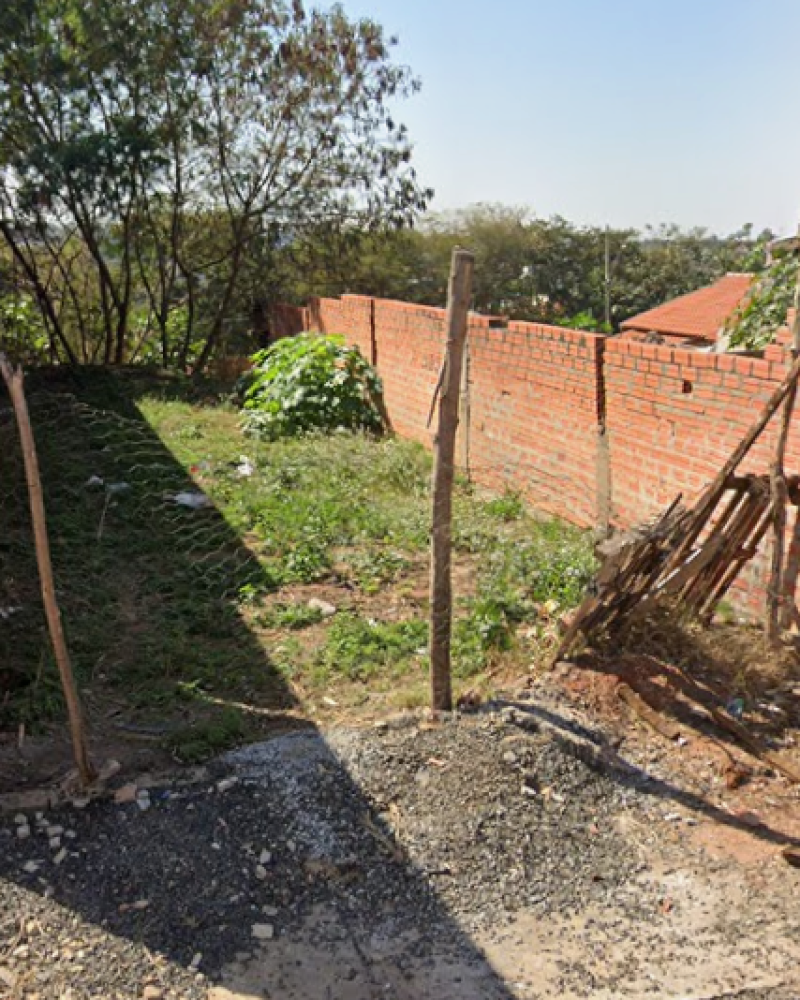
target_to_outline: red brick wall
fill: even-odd
[[[607,344],[604,368],[611,475],[612,523],[625,527],[660,510],[680,493],[690,500],[710,481],[744,436],[787,371],[787,358],[783,347],[768,347],[763,359],[724,354],[710,354],[613,338]],[[766,560],[763,556],[749,568],[740,588],[740,603],[763,608]],[[741,466],[740,472],[767,472],[779,422],[773,421]],[[793,473],[800,469],[800,427],[795,419],[789,439],[786,468]]]
[[[459,428],[459,462],[468,465],[475,480],[496,489],[518,489],[534,505],[586,528],[609,519],[612,525],[625,529],[660,511],[680,493],[690,500],[715,474],[750,427],[787,370],[786,330],[762,358],[709,354],[675,346],[642,344],[632,340],[522,322],[502,322],[472,313],[469,331],[469,420]],[[318,299],[298,314],[312,329],[342,334],[376,364],[384,381],[387,411],[397,433],[430,444],[431,432],[426,425],[443,351],[445,310],[346,294],[340,299]],[[765,559],[763,554],[739,584],[739,602],[755,610],[764,603]],[[770,427],[741,470],[766,472],[777,431]],[[790,434],[787,471],[800,473],[800,417]]]
[[[536,505],[586,527],[597,523],[598,505],[596,485],[597,426],[599,405],[598,360],[605,338],[595,334],[524,323],[500,323],[492,318],[471,314],[469,334],[469,427],[461,426],[458,453],[463,464],[468,433],[470,470],[477,481],[499,489],[506,487],[521,491]],[[432,435],[426,424],[442,358],[445,312],[441,309],[347,295],[339,299],[318,299],[308,308],[312,326],[326,333],[342,333],[376,363],[384,382],[386,406],[395,431],[430,445]]]

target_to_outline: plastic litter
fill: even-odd
[[[745,704],[743,698],[733,698],[726,707],[728,713],[733,719],[741,720],[744,714]]]
[[[174,502],[179,506],[189,509],[197,510],[211,506],[211,501],[206,494],[201,491],[184,491],[175,495]]]

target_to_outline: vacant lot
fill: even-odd
[[[421,447],[398,439],[375,440],[346,434],[265,444],[242,436],[237,411],[224,394],[175,381],[99,372],[73,375],[39,372],[28,388],[42,465],[57,581],[70,645],[98,741],[112,746],[121,739],[192,761],[296,719],[375,713],[420,704],[427,698],[427,569],[429,457]],[[457,614],[454,664],[459,690],[490,687],[502,674],[526,672],[552,644],[557,616],[577,603],[593,566],[588,538],[567,525],[532,518],[516,496],[485,496],[462,483],[457,488],[455,525]],[[10,414],[0,424],[0,440],[7,467],[0,489],[2,607],[13,610],[0,623],[0,662],[9,694],[1,710],[6,728],[25,722],[29,731],[61,714],[60,694],[38,597],[22,470]]]

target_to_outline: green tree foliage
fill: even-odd
[[[730,319],[726,327],[729,345],[733,348],[760,350],[773,340],[777,331],[786,324],[788,311],[793,304],[798,276],[798,260],[792,254],[778,258],[759,274],[746,300]]]
[[[391,62],[391,42],[372,19],[349,20],[341,9],[306,10],[301,0],[21,0],[0,6],[0,232],[62,358],[119,363],[135,354],[142,335],[156,334],[163,363],[204,365],[224,335],[252,258],[267,266],[280,247],[299,242],[311,227],[369,229],[405,225],[427,200],[410,164],[410,143],[405,128],[395,122],[388,108],[418,86],[407,69]],[[176,314],[185,326],[176,331]]]
[[[473,306],[483,313],[604,330],[607,291],[612,329],[631,316],[716,280],[726,272],[756,269],[763,261],[763,244],[772,234],[755,234],[750,226],[723,238],[701,229],[684,230],[672,225],[638,231],[577,226],[560,217],[540,219],[524,208],[480,204],[461,211],[423,217],[414,231],[318,234],[300,248],[286,248],[282,281],[283,295],[302,302],[311,294],[334,295],[344,291],[376,295],[441,306],[445,302],[450,253],[455,245],[467,246],[477,254]],[[606,252],[608,257],[608,284],[606,280]]]
[[[282,340],[253,356],[253,370],[246,376],[244,396],[245,428],[251,434],[266,438],[290,437],[313,431],[355,430],[377,432],[384,429],[381,406],[382,384],[377,373],[356,348],[346,346],[343,338],[307,333]]]

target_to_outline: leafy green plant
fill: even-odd
[[[505,521],[518,520],[524,514],[525,508],[524,502],[519,494],[512,491],[507,491],[502,495],[486,502],[484,509],[487,514],[498,517]]]
[[[356,348],[347,346],[341,337],[305,333],[294,337],[285,338],[253,356],[253,369],[248,378],[244,396],[245,430],[252,435],[270,439],[295,436],[315,430],[330,431],[341,430],[379,432],[385,429],[380,406],[382,383],[377,373]]]
[[[401,553],[395,550],[382,548],[376,549],[369,548],[365,550],[356,549],[348,553],[344,560],[354,581],[364,593],[370,594],[375,593],[385,584],[395,580],[412,565],[410,560]]]
[[[299,603],[278,603],[270,607],[258,616],[258,621],[261,626],[267,628],[285,628],[291,630],[301,630],[318,623],[324,618],[319,608]]]
[[[208,721],[200,722],[177,731],[167,739],[166,744],[178,759],[186,763],[198,763],[235,746],[244,740],[247,730],[244,718],[240,710],[232,707],[226,707],[218,716]]]
[[[564,327],[584,331],[593,332],[610,333],[614,330],[611,325],[596,318],[591,310],[577,313],[571,316],[556,319],[554,324]]]
[[[378,672],[390,668],[397,668],[408,661],[427,642],[427,623],[419,620],[386,623],[374,622],[355,614],[347,613],[338,616],[331,625],[326,643],[319,656],[319,663],[327,672],[354,680],[365,679]]]
[[[9,353],[23,360],[40,361],[46,357],[48,339],[41,316],[31,298],[22,294],[8,294],[0,297],[0,339]]]
[[[792,304],[798,270],[797,260],[792,254],[777,259],[755,282],[746,300],[728,321],[725,329],[731,347],[749,350],[760,350],[773,340],[776,331],[786,323],[788,311]]]

